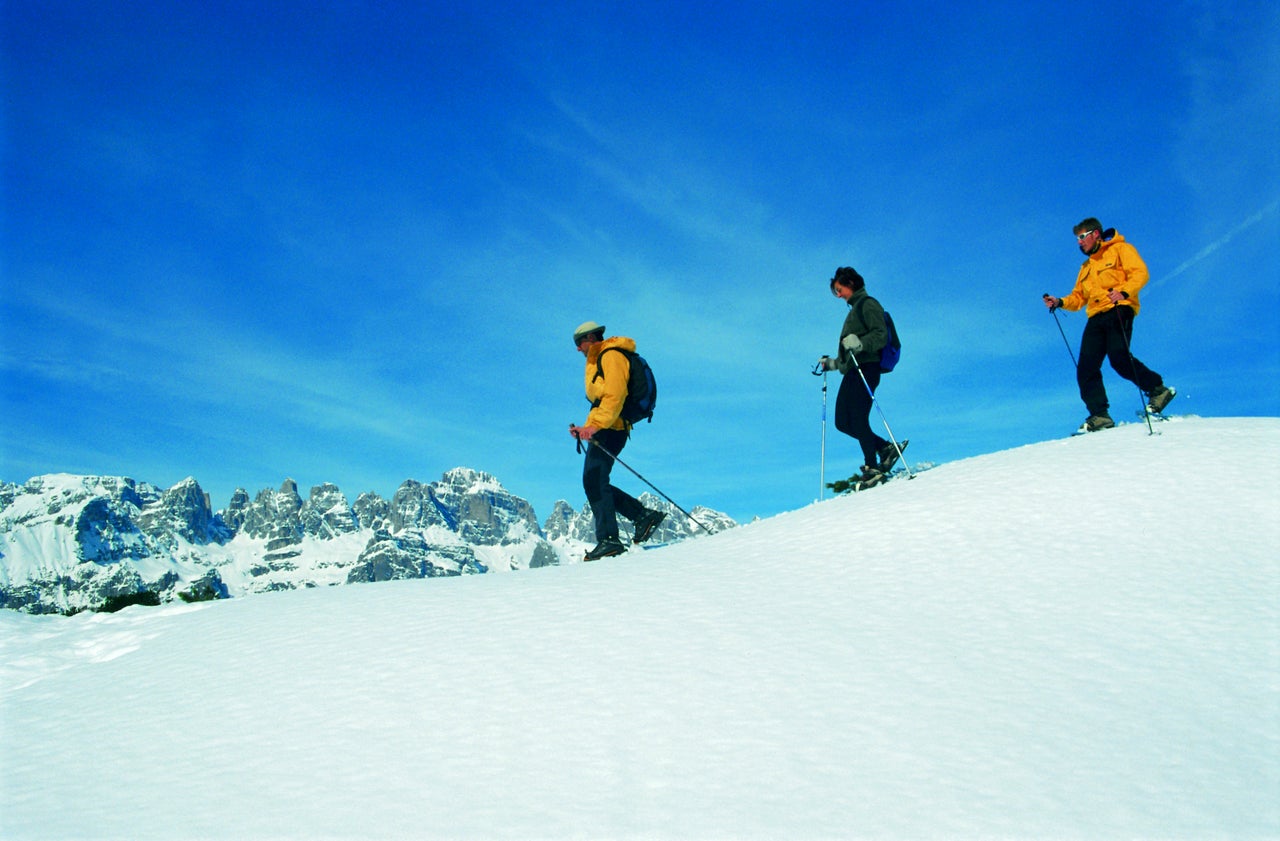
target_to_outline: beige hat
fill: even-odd
[[[605,327],[593,321],[587,321],[578,326],[575,330],[573,336],[575,345],[579,343],[584,337],[592,333],[598,332],[603,333]]]

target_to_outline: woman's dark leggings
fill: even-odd
[[[878,465],[878,453],[888,442],[873,432],[870,426],[869,418],[873,403],[872,395],[880,380],[881,373],[878,368],[871,370],[864,369],[863,374],[867,380],[866,385],[855,367],[843,376],[836,400],[834,422],[837,430],[858,440],[862,450],[865,465],[874,466]]]

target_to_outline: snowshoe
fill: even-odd
[[[1114,427],[1115,423],[1108,414],[1090,415],[1085,421],[1072,435],[1079,435]]]
[[[844,493],[857,490],[858,484],[874,476],[880,472],[875,468],[863,464],[859,473],[853,475],[848,478],[827,483],[827,487],[838,493]]]
[[[902,454],[900,450],[904,452],[910,440],[904,439],[899,447],[895,445],[893,441],[889,442],[878,451],[878,471],[886,474],[890,473]]]
[[[635,524],[633,543],[641,544],[648,540],[658,526],[667,516],[665,512],[654,510],[648,510]]]
[[[602,540],[592,549],[585,553],[584,558],[584,562],[590,562],[601,558],[614,556],[623,554],[626,550],[625,546],[616,538],[607,538]]]
[[[891,478],[891,474],[886,471],[878,471],[873,471],[858,482],[854,490],[859,492],[869,489],[886,482]]]

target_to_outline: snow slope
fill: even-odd
[[[829,500],[718,535],[602,561],[512,574],[321,589],[64,618],[0,612],[0,836],[7,838],[991,838],[1280,838],[1280,489],[1280,419],[1187,419],[1160,424],[1154,437],[1140,424],[943,465],[863,494]]]

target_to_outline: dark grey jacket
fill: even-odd
[[[836,360],[838,370],[843,374],[853,370],[854,357],[842,344],[844,337],[850,334],[856,334],[862,342],[862,349],[855,355],[858,366],[872,366],[871,370],[878,370],[880,352],[889,339],[885,325],[882,305],[863,290],[855,293],[849,300],[849,311],[842,327]]]

